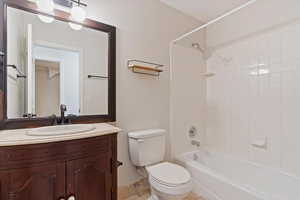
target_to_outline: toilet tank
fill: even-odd
[[[128,133],[129,141],[129,147],[130,157],[132,162],[135,166],[139,166],[142,167],[154,164],[163,161],[164,159],[166,147],[166,143],[165,139],[166,135],[166,131],[162,129],[152,129],[148,130],[145,130],[133,132]]]

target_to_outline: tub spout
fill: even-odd
[[[199,148],[201,144],[200,141],[194,140],[192,140],[191,143],[192,145],[198,147]]]
[[[193,155],[193,159],[194,161],[198,161],[199,157],[197,153],[194,153]]]

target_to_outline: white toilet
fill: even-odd
[[[167,162],[163,162],[165,154],[165,139],[166,131],[161,129],[150,129],[152,130],[147,130],[132,132],[128,133],[129,139],[129,148],[131,160],[135,166],[141,167],[145,167],[147,171],[151,188],[151,196],[148,200],[180,200],[187,196],[191,191],[193,186],[190,173],[183,167],[178,165]]]

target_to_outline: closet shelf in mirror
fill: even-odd
[[[6,66],[12,68],[16,70],[18,74],[15,76],[18,78],[27,78],[27,76],[22,72],[21,71],[16,65],[8,65]]]

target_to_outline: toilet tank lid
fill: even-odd
[[[146,130],[143,130],[131,132],[128,133],[128,136],[129,138],[138,139],[148,138],[161,136],[166,134],[166,130],[162,129],[150,129]]]

